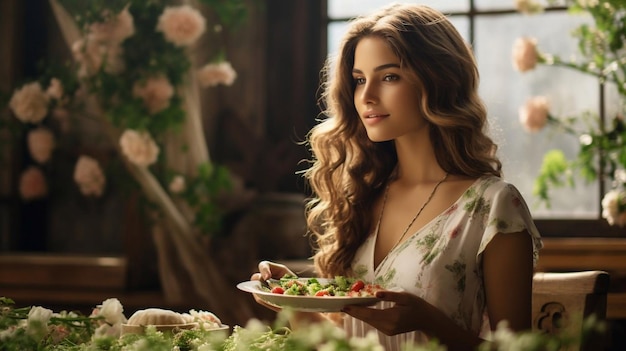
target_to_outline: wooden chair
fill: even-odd
[[[534,273],[533,282],[533,296],[532,307],[533,331],[539,331],[552,334],[557,334],[563,332],[572,335],[580,335],[584,319],[594,314],[598,320],[604,320],[606,316],[607,298],[610,277],[607,272],[597,270],[595,271],[565,272],[561,273],[545,272]],[[606,343],[604,339],[590,338],[583,340],[583,344],[572,350],[603,350]]]

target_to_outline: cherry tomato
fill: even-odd
[[[277,286],[273,288],[272,288],[271,292],[277,294],[284,294],[284,290],[285,291],[282,287],[278,286]]]
[[[320,290],[315,293],[315,296],[328,296],[330,295],[328,291],[326,290]]]
[[[364,288],[365,285],[363,281],[361,280],[356,280],[352,285],[350,290],[356,292],[357,292]]]

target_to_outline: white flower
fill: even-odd
[[[216,64],[208,64],[201,68],[198,72],[198,79],[201,86],[206,87],[211,87],[216,85],[221,84],[228,86],[232,85],[237,77],[237,74],[230,63],[231,62],[224,61]]]
[[[0,341],[7,340],[13,337],[19,330],[20,329],[16,326],[11,326],[4,330],[0,330]]]
[[[626,224],[626,192],[617,189],[613,189],[605,194],[601,202],[603,210],[602,213],[602,217],[605,218],[610,225],[617,225],[623,228]]]
[[[543,96],[537,96],[529,99],[524,106],[520,107],[519,112],[519,118],[520,122],[525,129],[530,132],[536,132],[544,128],[548,121],[549,115],[549,103],[547,98]]]
[[[622,169],[618,169],[614,171],[614,176],[615,182],[619,183],[626,184],[626,170]]]
[[[193,43],[204,33],[206,25],[205,19],[200,12],[188,5],[167,7],[159,18],[156,30],[162,32],[167,40],[177,46],[186,46]]]
[[[78,185],[82,194],[86,196],[92,195],[98,197],[102,195],[106,180],[101,168],[100,167],[98,161],[88,156],[81,156],[77,162],[74,171],[74,180]]]
[[[28,323],[31,323],[36,321],[41,323],[43,324],[47,324],[52,316],[53,315],[53,311],[39,306],[35,306],[30,309],[28,316]]]
[[[159,152],[159,148],[148,132],[139,132],[131,129],[124,131],[119,141],[122,152],[131,162],[139,166],[146,167],[156,162]]]
[[[107,322],[111,324],[122,323],[127,321],[127,320],[123,313],[123,306],[117,298],[109,298],[102,303],[99,307],[99,315],[104,317]]]
[[[9,105],[18,119],[25,123],[37,123],[41,122],[48,112],[49,97],[43,90],[39,82],[32,82],[25,85],[15,91],[9,103]]]
[[[27,136],[27,143],[28,149],[32,157],[36,162],[41,163],[45,163],[49,160],[53,150],[55,146],[55,139],[53,133],[48,129],[43,127],[39,127],[30,131]]]
[[[185,179],[182,175],[176,175],[172,180],[169,185],[169,189],[172,193],[176,194],[180,194],[181,193],[185,190],[186,186]]]
[[[37,306],[30,309],[26,323],[26,331],[28,335],[36,339],[43,339],[45,335],[49,333],[48,327],[48,323],[53,315],[53,311],[42,307]]]
[[[358,350],[379,351],[385,351],[384,347],[381,345],[377,335],[378,333],[374,331],[369,331],[365,337],[354,337],[349,339],[349,343],[352,350]]]
[[[533,38],[523,37],[517,39],[514,43],[512,51],[512,63],[514,68],[521,72],[525,72],[534,69],[537,63],[539,58],[539,54],[536,45],[536,39]]]

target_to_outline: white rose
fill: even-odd
[[[620,210],[620,208],[624,208],[626,205],[626,193],[623,192],[616,189],[613,189],[605,194],[601,202],[603,210],[602,213],[602,217],[605,218],[610,225],[617,225],[621,227],[626,226],[626,211]]]
[[[139,166],[146,167],[156,162],[159,152],[159,148],[151,137],[149,133],[145,132],[140,132],[133,130],[126,130],[120,138],[120,144],[123,154],[133,163]]]
[[[15,91],[9,103],[9,105],[19,120],[25,123],[37,123],[41,122],[48,112],[49,97],[43,90],[39,82],[32,82],[25,85]]]
[[[112,324],[117,324],[126,322],[127,320],[123,313],[123,307],[119,300],[115,298],[109,298],[103,302],[99,309],[98,315],[104,317],[107,323]]]
[[[29,323],[34,322],[39,322],[43,324],[47,324],[53,314],[53,311],[39,306],[36,306],[31,308],[28,315],[28,321]]]

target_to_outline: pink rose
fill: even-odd
[[[62,84],[60,80],[56,78],[52,78],[48,87],[46,91],[47,97],[55,99],[60,101],[63,96],[63,88]]]
[[[537,63],[539,58],[539,54],[536,45],[536,40],[532,38],[523,37],[517,39],[513,45],[512,56],[513,60],[512,62],[515,69],[521,72],[523,72],[534,69]]]
[[[174,89],[167,78],[163,76],[148,78],[145,82],[135,82],[133,89],[133,96],[140,98],[143,100],[145,106],[151,114],[157,113],[168,107],[170,103],[170,100],[174,93]]]
[[[145,132],[140,132],[133,130],[125,130],[120,139],[120,144],[122,152],[131,162],[139,166],[146,167],[156,162],[159,152],[159,148],[151,137],[149,133]]]
[[[88,196],[92,195],[98,197],[102,195],[106,180],[98,161],[88,156],[81,156],[76,163],[73,177],[83,195]]]
[[[232,85],[236,78],[237,74],[230,63],[231,62],[224,61],[217,64],[208,64],[201,68],[198,72],[198,79],[201,86],[205,87],[209,86],[210,87],[215,86],[221,84],[228,86]]]
[[[45,177],[40,169],[34,166],[30,166],[21,174],[19,182],[19,188],[20,194],[23,199],[27,201],[33,200],[44,197],[48,194],[48,189]]]
[[[156,30],[163,32],[166,40],[177,46],[186,46],[192,44],[202,35],[205,30],[206,25],[205,20],[200,12],[188,5],[167,7],[159,18]]]
[[[41,163],[45,163],[49,160],[53,150],[55,146],[55,139],[53,133],[49,129],[42,127],[38,128],[30,131],[27,136],[27,143],[28,149],[32,157],[36,162]]]
[[[530,132],[536,132],[544,128],[548,121],[549,115],[549,107],[548,98],[541,96],[537,97],[534,97],[528,100],[524,106],[520,107],[519,112],[519,120],[525,129]]]
[[[39,82],[32,82],[25,85],[15,91],[9,103],[10,108],[12,109],[16,117],[21,121],[25,123],[39,123],[44,119],[48,112],[49,98],[44,92]]]

